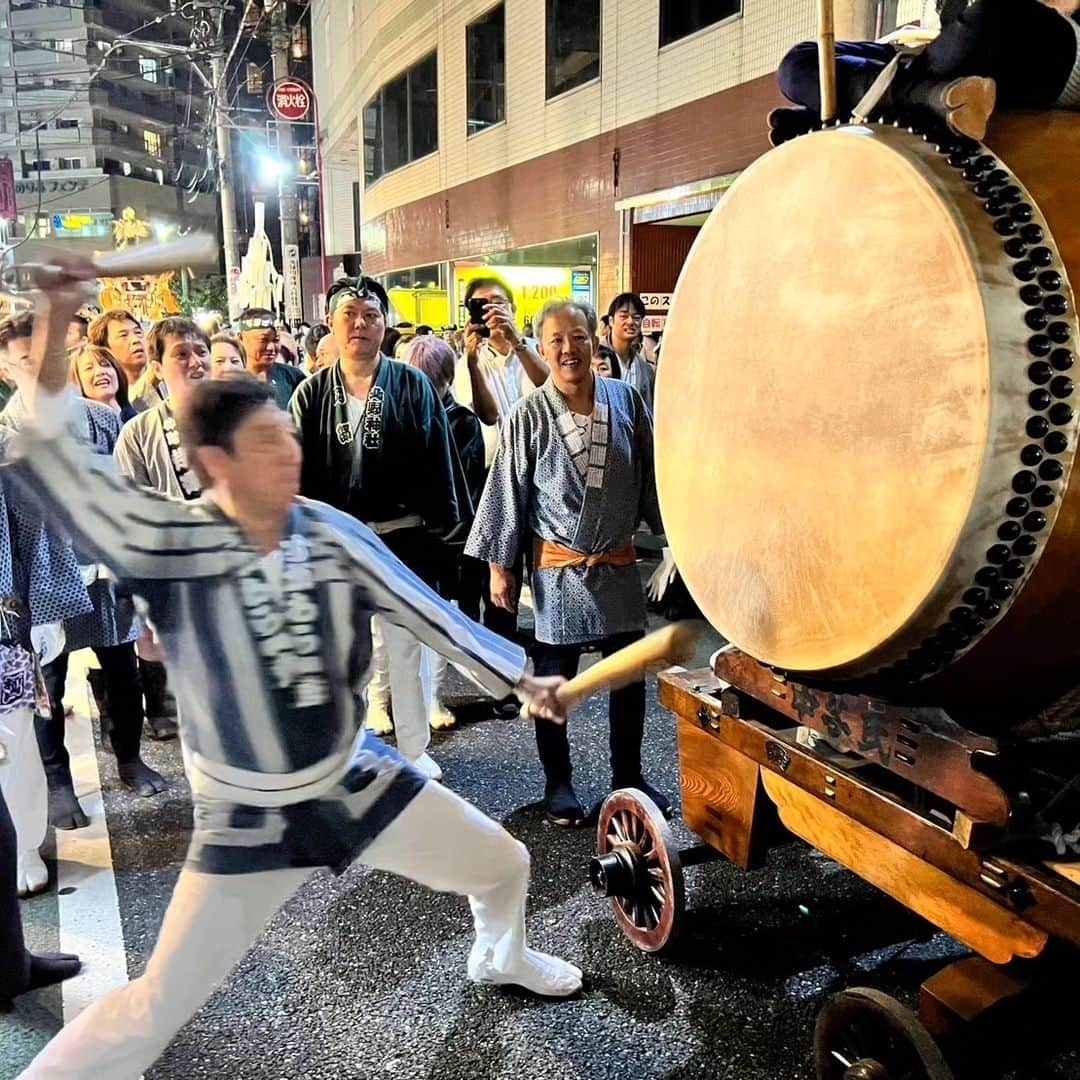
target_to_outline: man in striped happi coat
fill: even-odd
[[[562,680],[531,677],[521,649],[488,633],[442,601],[356,520],[321,503],[297,498],[301,457],[288,416],[276,407],[271,387],[248,378],[202,382],[180,419],[185,445],[207,495],[201,504],[180,504],[121,480],[64,432],[65,330],[93,271],[84,260],[68,259],[65,276],[42,278],[49,322],[35,410],[38,418],[15,443],[14,480],[39,496],[57,521],[146,600],[175,681],[185,762],[194,797],[194,837],[145,974],[91,1006],[44,1048],[25,1073],[27,1077],[138,1077],[248,949],[274,912],[317,867],[345,868],[353,859],[470,898],[477,934],[467,967],[473,981],[519,985],[541,994],[563,997],[580,989],[582,973],[568,963],[525,948],[524,918],[529,859],[525,847],[460,797],[424,777],[363,727],[362,688],[370,657],[369,619],[377,612],[470,671],[494,697],[514,690],[549,717],[562,715],[554,690]]]

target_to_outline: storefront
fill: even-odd
[[[621,201],[615,205],[621,216],[624,253],[621,262],[622,278],[630,290],[642,295],[647,311],[643,333],[662,333],[679,274],[701,228],[737,174],[731,174],[672,189],[648,193]]]
[[[377,277],[390,296],[392,324],[428,325],[437,330],[451,326],[463,326],[468,321],[463,301],[469,283],[477,278],[492,276],[502,279],[513,292],[518,326],[530,325],[547,300],[559,297],[569,297],[596,305],[597,234],[589,235],[507,251],[391,272]]]

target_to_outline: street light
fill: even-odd
[[[269,153],[261,153],[258,158],[258,167],[261,179],[265,185],[279,184],[292,170],[292,164]]]

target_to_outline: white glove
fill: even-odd
[[[658,567],[651,576],[647,584],[648,597],[655,602],[660,601],[677,573],[677,569],[670,547],[664,547],[662,551],[662,558]]]

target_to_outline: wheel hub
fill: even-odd
[[[642,866],[642,855],[636,845],[619,845],[607,853],[590,859],[589,870],[590,880],[595,893],[603,898],[628,897],[636,894],[640,887]]]
[[[844,1080],[890,1080],[890,1076],[886,1067],[876,1060],[872,1059],[860,1059],[846,1069],[844,1075]]]

